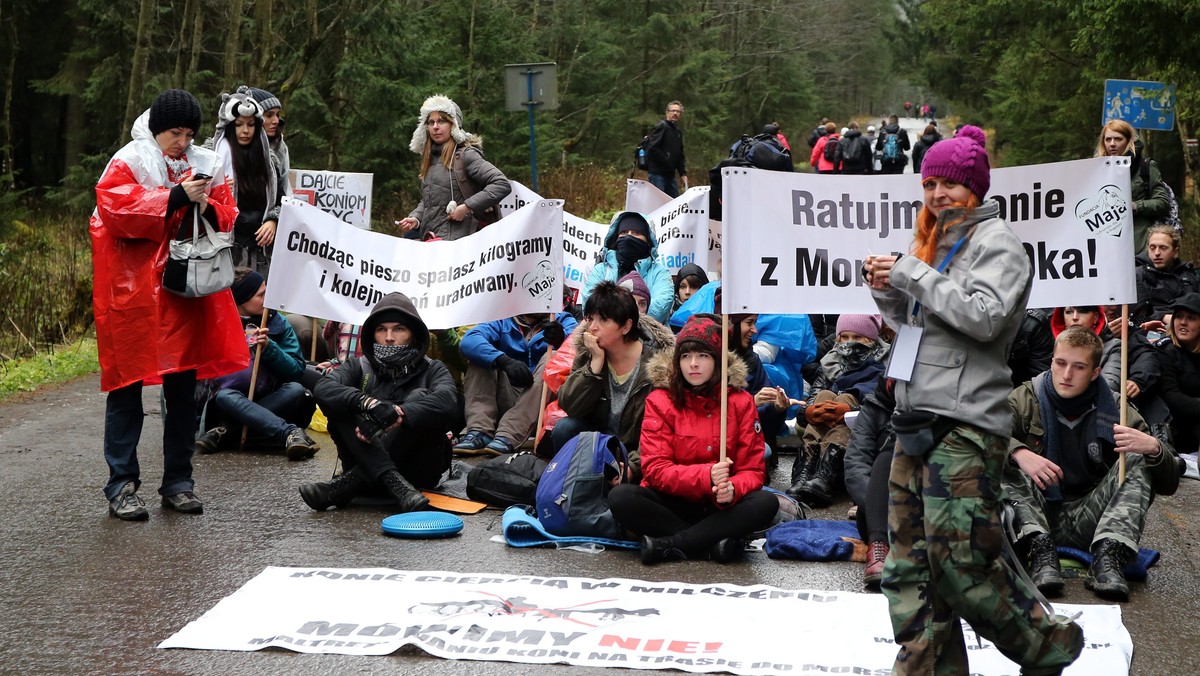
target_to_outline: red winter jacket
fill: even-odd
[[[810,165],[816,170],[822,172],[829,172],[836,169],[841,170],[840,160],[837,165],[824,158],[824,154],[825,148],[828,143],[838,143],[841,137],[836,133],[824,135],[819,139],[814,147],[810,157]]]
[[[687,395],[686,405],[679,409],[672,403],[668,390],[659,388],[647,397],[640,440],[642,486],[663,493],[690,500],[715,502],[712,490],[711,467],[719,461],[720,404],[718,399]],[[730,387],[728,404],[727,455],[732,462],[730,471],[735,503],[749,493],[762,488],[765,480],[764,442],[753,396],[743,389]],[[743,362],[731,353],[729,382],[746,383],[745,368],[734,368]],[[668,352],[652,366],[656,385],[666,384],[661,376],[664,366],[669,369],[672,353]]]
[[[191,300],[162,290],[162,277],[171,239],[190,208],[178,209],[169,222],[165,219],[170,189],[176,185],[168,180],[161,151],[148,131],[148,111],[134,123],[133,141],[116,153],[96,186],[97,206],[90,220],[94,271],[93,300],[103,391],[111,391],[139,381],[149,384],[161,383],[163,375],[195,369],[199,379],[216,377],[244,369],[249,360],[239,314],[229,290]],[[209,197],[209,216],[220,230],[229,232],[238,212],[213,152],[190,145],[186,154],[193,165],[202,159],[215,166]]]

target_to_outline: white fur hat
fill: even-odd
[[[233,95],[226,92],[221,93],[222,101],[218,109],[218,119],[216,125],[216,136],[220,137],[224,128],[240,116],[252,116],[261,120],[263,116],[263,106],[255,100],[250,89],[246,85],[238,86],[237,90]]]
[[[478,136],[469,133],[463,127],[463,119],[460,107],[451,99],[445,95],[437,94],[426,99],[422,104],[417,124],[410,143],[410,150],[417,154],[421,154],[428,139],[428,133],[425,126],[426,121],[431,113],[440,112],[449,117],[453,123],[451,136],[457,145],[482,145],[482,139]]]

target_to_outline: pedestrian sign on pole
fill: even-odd
[[[509,64],[505,66],[506,109],[510,111],[528,110],[530,137],[531,181],[534,192],[538,191],[535,124],[534,111],[538,109],[553,110],[558,108],[557,91],[556,63]]]
[[[1160,82],[1106,79],[1102,125],[1115,119],[1126,121],[1134,128],[1152,130],[1168,131],[1174,129],[1175,107],[1175,85]]]

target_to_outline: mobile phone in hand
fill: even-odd
[[[211,180],[212,176],[205,174],[202,173],[193,175],[192,180]]]

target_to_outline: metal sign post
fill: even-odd
[[[547,63],[509,64],[505,66],[506,109],[510,111],[527,110],[529,124],[531,179],[533,192],[538,192],[536,148],[535,111],[539,107],[546,110],[554,110],[558,108],[557,92],[557,66],[553,61]]]

